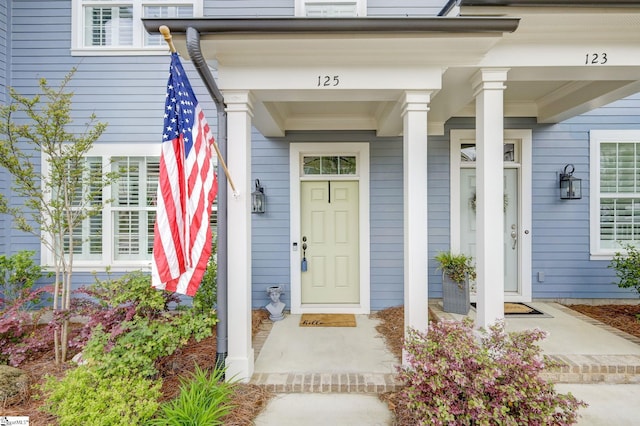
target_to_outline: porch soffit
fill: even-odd
[[[201,45],[204,56],[218,73],[218,83],[221,91],[249,90],[254,96],[254,124],[265,136],[282,136],[288,130],[376,130],[382,137],[402,134],[402,124],[398,102],[405,90],[431,91],[429,118],[429,133],[441,133],[447,120],[455,116],[475,116],[474,102],[470,78],[481,67],[497,67],[510,69],[504,95],[506,116],[536,117],[539,122],[558,122],[640,91],[640,9],[616,9],[612,11],[581,9],[579,13],[559,7],[549,11],[508,8],[510,13],[523,12],[520,27],[516,32],[438,33],[385,32],[265,33],[202,33]],[[172,31],[176,45],[183,56],[187,57],[183,33]],[[318,77],[340,78],[339,86],[317,86]],[[607,53],[607,64],[587,64],[590,55]]]

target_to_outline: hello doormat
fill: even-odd
[[[523,303],[504,302],[504,311],[505,315],[546,315],[538,310],[530,306]],[[476,308],[476,302],[471,303],[472,307]]]
[[[299,325],[301,327],[356,327],[356,322],[355,315],[351,314],[302,314]]]

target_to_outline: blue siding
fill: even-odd
[[[640,93],[593,111],[555,125],[538,126],[534,134],[533,168],[534,176],[532,192],[533,200],[533,226],[532,233],[533,243],[532,278],[534,298],[637,298],[637,294],[627,289],[619,289],[613,270],[607,268],[609,260],[590,260],[589,190],[590,186],[589,165],[589,131],[597,129],[640,129]],[[579,200],[560,201],[558,191],[558,175],[567,163],[575,164],[575,177],[581,178],[583,198]],[[541,283],[537,281],[537,272],[544,272],[545,280]]]
[[[9,86],[9,24],[10,26],[8,2],[0,2],[0,103],[4,104],[8,101],[7,92],[7,86]],[[6,253],[9,249],[7,244],[9,229],[11,226],[10,221],[6,215],[0,215],[0,254]],[[8,190],[10,186],[10,181],[5,170],[0,168],[0,190],[3,194],[8,196]]]
[[[404,250],[403,245],[403,172],[402,139],[398,138],[373,140],[370,147],[370,251],[371,310],[377,310],[391,306],[403,305],[403,284],[404,280],[403,257]]]
[[[284,284],[285,292],[281,299],[290,307],[290,285],[289,248],[290,240],[289,213],[289,142],[283,139],[267,139],[254,130],[252,137],[252,179],[259,179],[261,184],[264,188],[266,196],[266,214],[252,215],[252,299],[254,308],[261,307],[266,305],[269,301],[266,289],[271,286]],[[233,238],[232,231],[228,238]]]

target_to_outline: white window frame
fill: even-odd
[[[624,251],[619,248],[602,248],[600,244],[600,162],[600,144],[610,142],[629,143],[633,142],[640,143],[640,129],[636,130],[591,130],[590,133],[590,233],[590,256],[591,260],[611,260],[616,252]]]
[[[117,2],[110,0],[72,0],[72,47],[71,52],[72,56],[103,56],[126,55],[166,55],[169,48],[165,45],[143,47],[145,30],[142,21],[144,6],[193,6],[193,17],[203,17],[203,0],[124,0]],[[101,6],[115,7],[132,5],[133,23],[133,46],[100,46],[90,47],[84,46],[84,14],[83,10],[85,6]]]
[[[150,271],[151,259],[145,260],[115,260],[113,241],[113,234],[114,230],[112,206],[109,202],[102,211],[102,254],[100,260],[82,260],[75,257],[73,271],[103,271],[106,267],[110,267],[112,271],[125,272],[142,269]],[[160,157],[160,144],[142,143],[140,144],[100,144],[95,146],[87,153],[87,157],[102,157],[103,170],[111,170],[111,159],[115,157]],[[51,267],[55,264],[51,251],[41,243],[41,261],[44,266]],[[103,190],[103,199],[112,199],[112,194],[111,186],[106,186]],[[48,174],[48,166],[43,154],[42,161],[43,174]]]
[[[363,17],[367,16],[367,4],[366,0],[295,0],[295,16],[300,17],[306,17],[306,7],[308,3],[317,4],[338,5],[343,4],[356,3],[356,17]]]

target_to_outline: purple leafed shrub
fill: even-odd
[[[40,300],[44,293],[52,291],[51,287],[44,287],[34,290],[23,291],[5,310],[0,311],[0,364],[8,363],[13,366],[19,366],[28,356],[47,349],[53,345],[53,329],[49,327],[38,327],[38,319],[25,309]]]
[[[578,401],[572,394],[556,394],[553,384],[545,382],[538,374],[545,368],[545,359],[536,343],[547,335],[541,330],[507,333],[502,321],[489,328],[488,332],[474,330],[472,320],[461,321],[446,321],[432,322],[427,333],[410,330],[405,345],[407,356],[407,366],[399,369],[404,388],[401,394],[402,402],[411,413],[417,425],[570,425],[577,421],[577,410],[587,405],[582,401]]]

